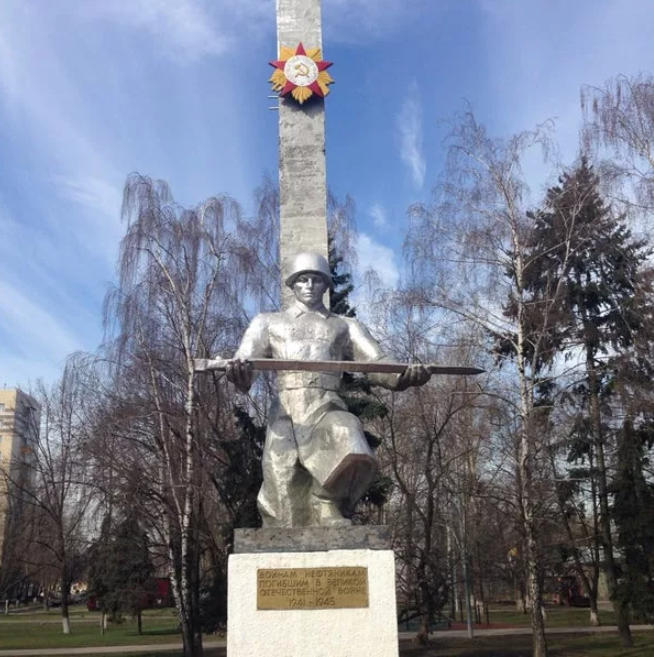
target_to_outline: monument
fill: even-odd
[[[270,408],[268,429],[262,463],[264,482],[258,498],[258,507],[265,527],[329,526],[334,527],[350,525],[342,513],[351,509],[370,486],[376,473],[376,463],[358,418],[351,414],[338,394],[341,375],[337,372],[284,370],[277,373],[277,397]],[[246,332],[234,359],[226,362],[226,375],[242,392],[247,392],[252,384],[252,358],[290,359],[300,361],[336,361],[351,360],[375,363],[386,359],[380,346],[360,322],[330,313],[323,304],[323,297],[331,284],[331,274],[326,259],[318,254],[301,252],[292,261],[286,284],[293,292],[295,301],[282,312],[261,314],[255,318]],[[431,375],[424,365],[407,365],[402,374],[371,373],[368,377],[372,383],[396,390],[426,383]]]
[[[244,394],[253,384],[254,368],[277,370],[277,396],[271,406],[262,464],[264,480],[257,501],[264,529],[235,531],[235,554],[230,557],[228,580],[228,657],[263,655],[360,656],[371,654],[392,657],[398,655],[394,563],[388,528],[353,527],[346,515],[371,485],[377,465],[358,418],[350,413],[338,394],[341,371],[368,370],[370,381],[396,391],[426,383],[431,375],[430,366],[389,363],[378,343],[360,322],[328,312],[322,300],[332,281],[327,259],[316,253],[298,253],[290,264],[286,283],[295,300],[281,312],[260,314],[252,321],[233,360],[198,362],[199,369],[224,369],[229,380]]]
[[[228,571],[228,657],[398,657],[394,558],[388,527],[353,527],[347,516],[375,477],[376,462],[358,419],[350,413],[338,394],[341,372],[365,372],[372,383],[395,391],[425,384],[432,374],[477,374],[481,370],[393,363],[361,322],[330,313],[322,301],[331,284],[327,248],[324,100],[332,80],[322,57],[321,0],[277,0],[278,58],[273,62],[272,88],[279,92],[280,250],[283,287],[281,312],[259,314],[248,328],[233,359],[196,361],[197,370],[220,369],[241,392],[249,391],[256,369],[277,371],[277,396],[271,405],[262,465],[264,480],[257,500],[264,528],[237,530]]]
[[[254,364],[265,358],[277,366],[277,396],[271,406],[262,464],[264,481],[257,501],[264,529],[235,531],[235,553],[229,560],[228,657],[248,655],[362,655],[397,656],[394,561],[387,528],[353,527],[345,515],[368,489],[376,472],[376,463],[358,418],[351,414],[338,394],[341,373],[327,370],[328,363],[365,363],[373,370],[386,360],[380,346],[360,322],[328,312],[322,300],[332,281],[327,259],[317,253],[300,253],[291,261],[285,283],[293,291],[294,301],[281,312],[259,314],[251,323],[234,358],[223,363],[227,378],[245,393],[253,383]],[[397,390],[426,383],[432,374],[423,364],[403,365],[401,373],[372,372],[369,376],[373,383]],[[315,366],[312,370],[303,369],[308,362]]]

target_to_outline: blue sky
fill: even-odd
[[[168,181],[178,202],[192,206],[217,193],[229,193],[249,209],[253,192],[266,173],[277,176],[277,114],[269,110],[268,61],[276,57],[275,1],[269,0],[0,0],[0,384],[27,386],[39,377],[52,379],[70,351],[95,349],[101,339],[101,301],[114,278],[117,249],[123,229],[119,216],[122,186],[132,170]],[[327,100],[327,159],[329,187],[340,197],[350,192],[357,204],[359,269],[375,264],[384,282],[395,285],[402,273],[400,249],[408,204],[427,200],[442,162],[443,121],[470,102],[480,120],[497,136],[530,127],[554,117],[564,162],[573,160],[577,147],[580,84],[601,85],[608,77],[651,70],[654,52],[654,9],[650,0],[323,0],[324,57],[334,62],[332,93]],[[532,174],[537,185],[542,171],[536,166]]]

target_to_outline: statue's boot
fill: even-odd
[[[343,516],[341,510],[339,502],[328,494],[323,488],[316,485],[312,492],[311,503],[314,523],[321,526],[340,527],[350,526],[353,522]]]

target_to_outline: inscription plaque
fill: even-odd
[[[340,608],[360,608],[369,606],[368,593],[368,567],[327,567],[317,568],[261,569],[257,570],[257,610],[317,609]]]

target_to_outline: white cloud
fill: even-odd
[[[63,358],[80,347],[80,342],[64,325],[51,314],[10,284],[4,281],[0,281],[0,330],[9,337],[10,344],[14,341],[24,347],[17,350],[32,354],[47,354],[51,359],[54,355]]]
[[[403,163],[407,166],[416,187],[422,188],[425,179],[426,165],[423,153],[422,114],[422,108],[419,100],[417,83],[414,81],[411,85],[401,108],[397,121],[400,143],[400,156]]]
[[[90,18],[113,21],[128,29],[144,31],[157,43],[160,50],[165,56],[178,62],[194,62],[205,57],[220,56],[230,52],[246,39],[260,39],[276,32],[276,2],[272,0],[128,0],[108,0],[80,5],[68,0],[73,11],[82,12]],[[413,0],[411,11],[407,11],[406,4],[401,0],[322,0],[323,38],[328,42],[360,43],[388,36],[419,17],[423,7],[428,5],[427,0]]]
[[[87,252],[101,254],[106,258],[106,264],[111,265],[115,262],[117,247],[124,231],[120,221],[122,193],[118,187],[99,177],[79,173],[68,176],[59,175],[53,177],[59,196],[82,207],[75,214],[75,233]]]
[[[376,228],[382,230],[386,228],[388,224],[387,215],[385,208],[380,204],[374,204],[369,210],[369,214],[372,218],[374,224]]]
[[[57,18],[26,3],[19,8],[12,10],[12,3],[0,3],[0,87],[7,89],[6,102],[11,112],[12,130],[20,131],[24,145],[40,152],[36,163],[43,164],[44,154],[48,159],[45,169],[69,171],[73,170],[103,172],[107,170],[105,135],[101,129],[95,130],[99,112],[97,108],[90,108],[88,88],[83,83],[95,74],[96,60],[86,66],[87,62],[67,50],[67,40],[58,36],[62,25]]]
[[[58,187],[61,196],[80,204],[96,212],[100,212],[107,217],[117,219],[120,213],[122,198],[120,190],[114,185],[97,177],[79,174],[75,176],[55,176],[54,180]]]
[[[377,242],[368,235],[364,233],[359,233],[357,240],[357,279],[362,280],[369,271],[374,271],[377,275],[382,283],[385,287],[392,288],[396,286],[400,276],[398,268],[395,261],[395,253],[389,248]]]
[[[180,60],[193,61],[209,56],[221,55],[229,48],[229,39],[216,29],[217,18],[211,10],[211,4],[202,0],[105,0],[86,6],[92,16],[116,20],[127,28],[144,30],[158,41],[164,53],[174,59]]]

